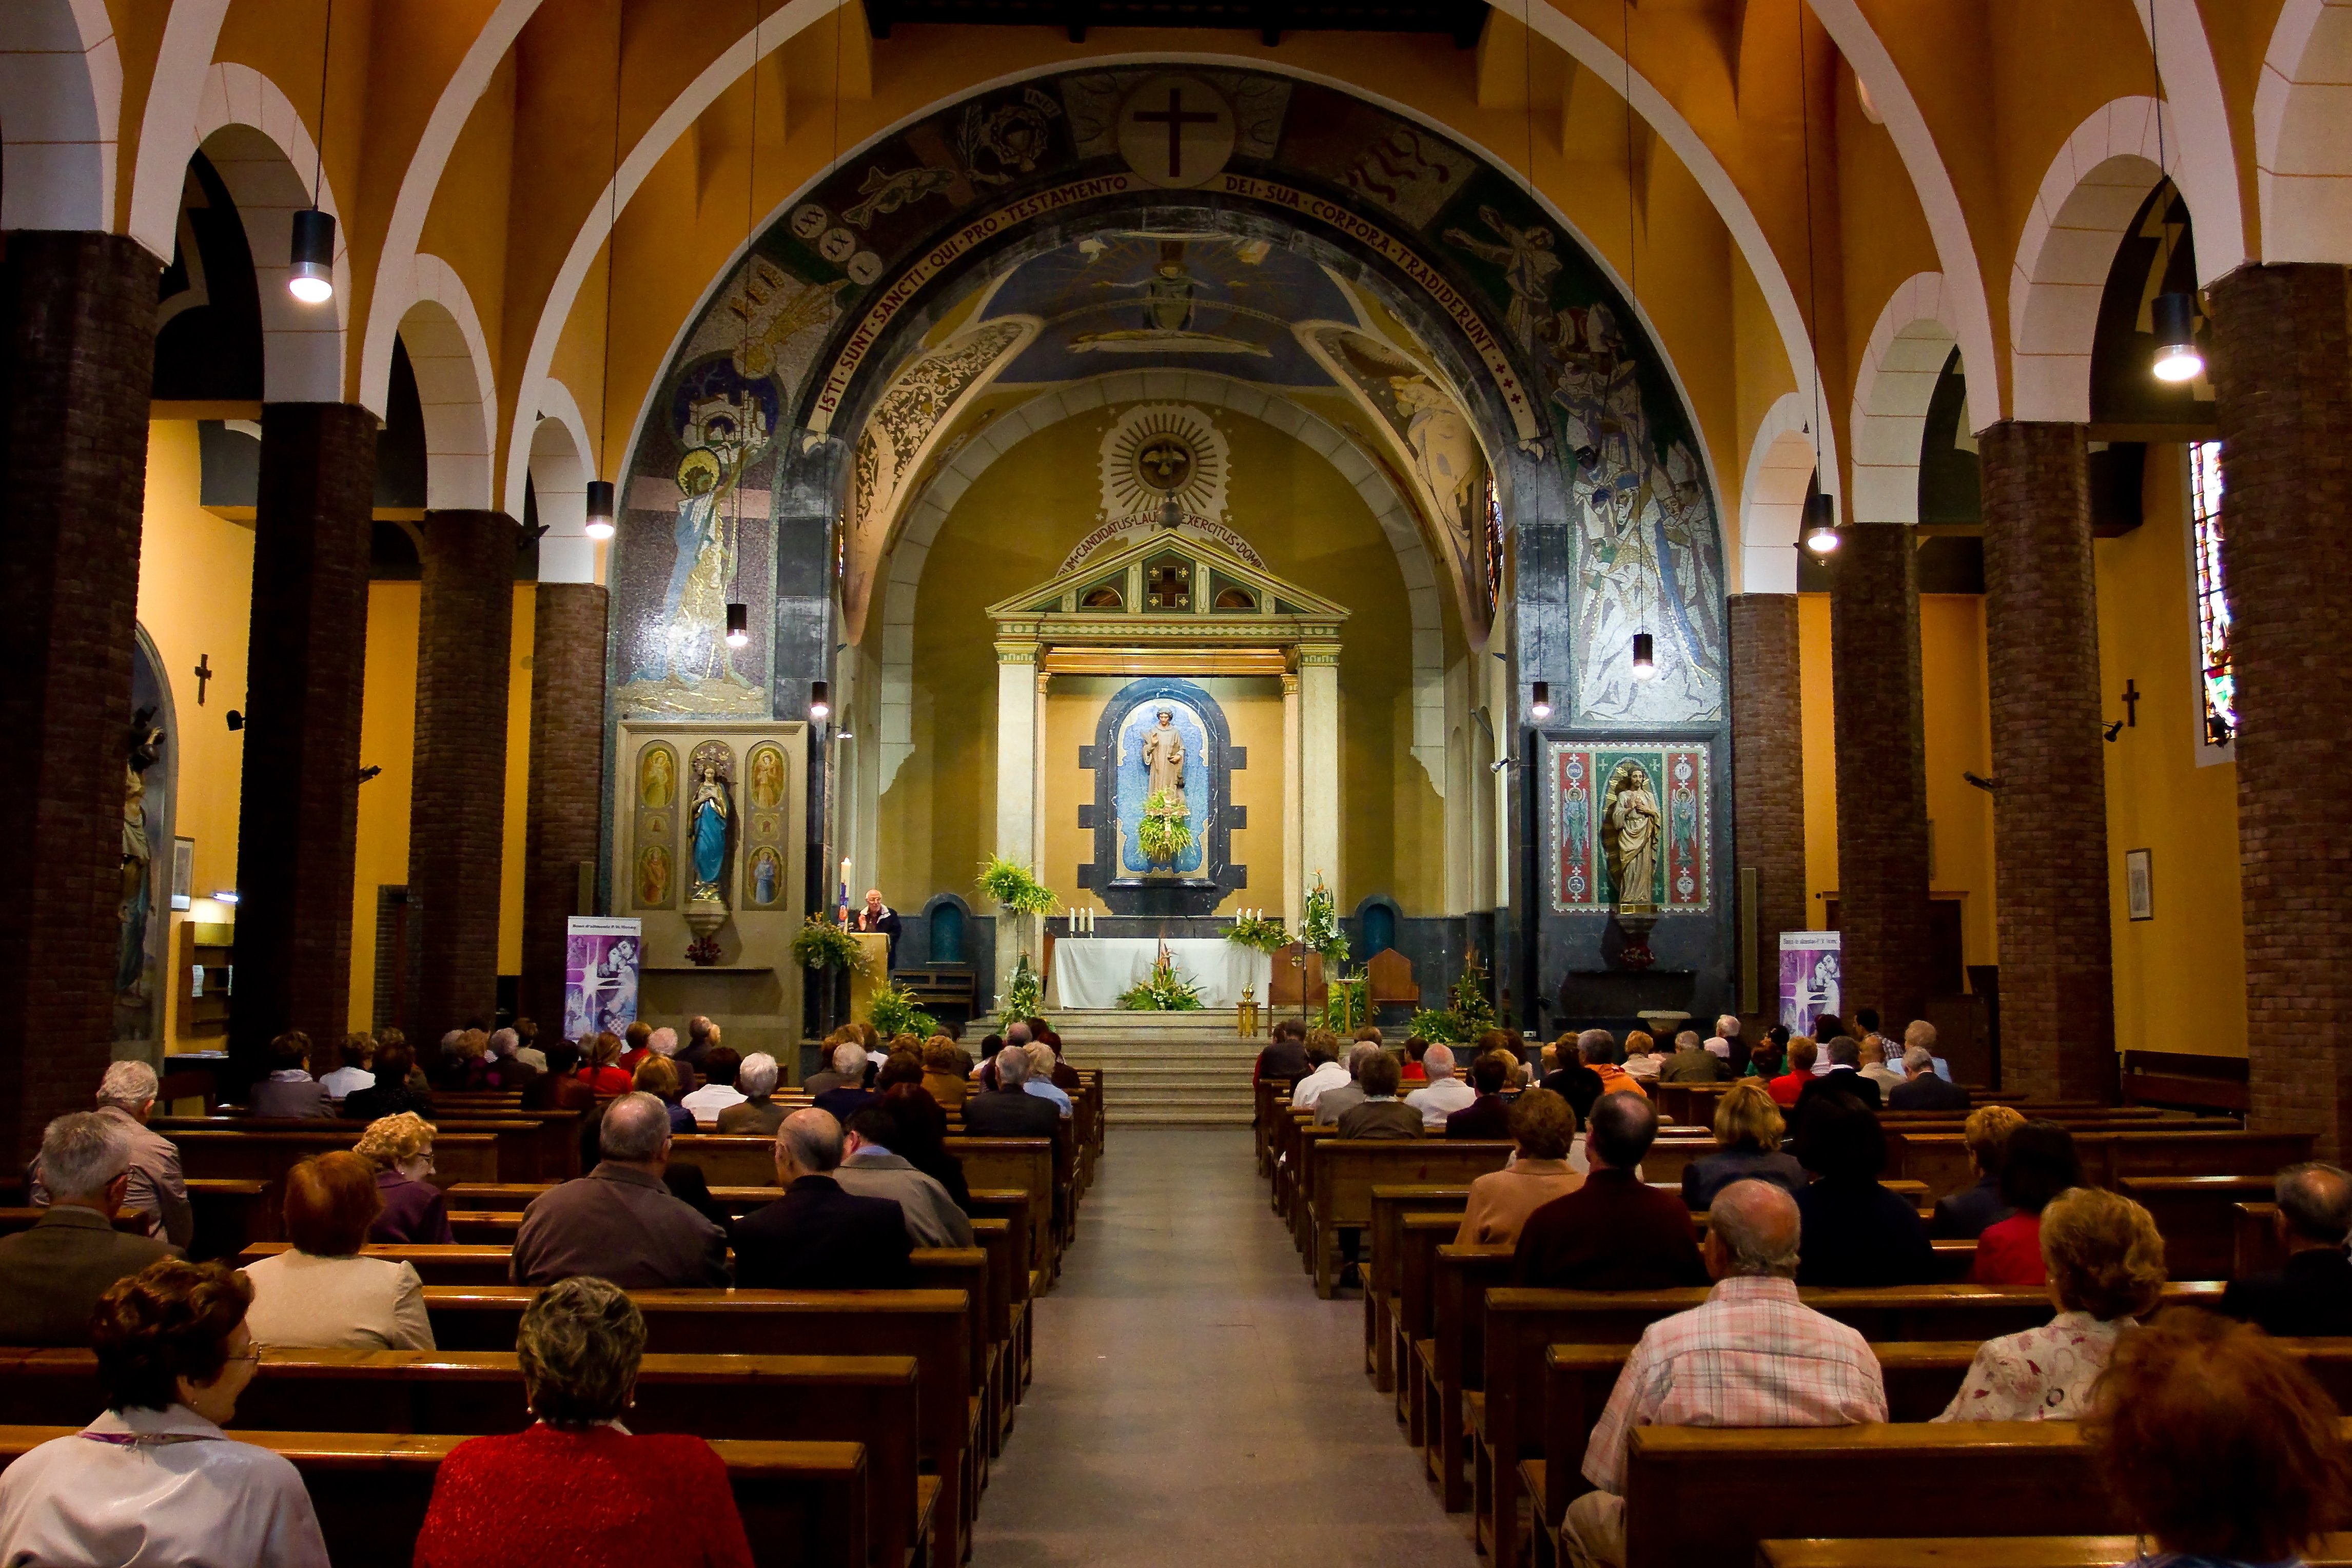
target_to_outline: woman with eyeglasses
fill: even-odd
[[[92,1317],[92,1342],[109,1408],[81,1431],[39,1445],[0,1474],[0,1563],[121,1565],[154,1563],[201,1568],[326,1568],[329,1557],[310,1497],[296,1467],[277,1453],[230,1438],[223,1429],[255,1372],[258,1355],[245,1321],[251,1288],[227,1267],[166,1258],[108,1288]]]

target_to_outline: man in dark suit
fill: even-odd
[[[1884,1107],[1879,1084],[1859,1073],[1859,1042],[1843,1035],[1829,1041],[1825,1048],[1832,1064],[1831,1069],[1803,1084],[1787,1120],[1790,1137],[1801,1141],[1808,1107],[1824,1095],[1836,1094],[1851,1097],[1874,1112]]]
[[[2229,1283],[2221,1305],[2225,1314],[2256,1323],[2273,1336],[2326,1337],[2352,1335],[2352,1262],[2346,1250],[2347,1230],[2352,1230],[2352,1174],[2333,1165],[2313,1163],[2287,1167],[2275,1177],[2275,1226],[2287,1257],[2283,1269],[2254,1274]]]
[[[1444,1136],[1453,1140],[1509,1140],[1509,1103],[1500,1093],[1511,1071],[1507,1058],[1501,1052],[1486,1052],[1471,1063],[1469,1078],[1478,1095],[1472,1104],[1446,1115]]]
[[[964,1131],[968,1137],[1053,1138],[1062,1121],[1058,1107],[1047,1099],[1027,1093],[1024,1087],[1030,1073],[1030,1063],[1024,1047],[1007,1044],[992,1061],[998,1087],[969,1097],[963,1107]]]
[[[1972,1100],[1967,1089],[1947,1080],[1936,1072],[1934,1056],[1925,1046],[1910,1046],[1904,1050],[1903,1064],[1909,1079],[1885,1093],[1886,1109],[1900,1110],[1968,1110]]]
[[[727,1285],[725,1232],[674,1194],[664,1183],[671,1139],[668,1109],[654,1095],[640,1091],[619,1097],[606,1109],[599,1128],[600,1162],[587,1176],[558,1184],[531,1201],[524,1212],[510,1258],[510,1279],[517,1284],[545,1284],[577,1275],[596,1275],[627,1290]]]
[[[1614,1061],[1615,1041],[1609,1030],[1596,1028],[1581,1031],[1571,1047],[1555,1047],[1555,1071],[1546,1076],[1541,1086],[1566,1098],[1580,1122],[1589,1118],[1592,1106],[1604,1091],[1601,1077],[1591,1063]]]
[[[1710,1278],[1696,1244],[1695,1226],[1680,1194],[1649,1187],[1639,1179],[1635,1169],[1656,1138],[1658,1117],[1646,1098],[1631,1090],[1601,1095],[1591,1110],[1586,1151],[1591,1170],[1581,1188],[1536,1209],[1522,1228],[1514,1259],[1513,1284],[1528,1287],[1597,1290],[1639,1290],[1707,1284]]]
[[[833,1173],[843,1161],[844,1135],[840,1124],[826,1111],[808,1107],[786,1117],[776,1135],[774,1163],[783,1196],[738,1222],[734,1235],[739,1288],[815,1290],[900,1289],[912,1287],[911,1244],[900,1204],[891,1199],[856,1195],[845,1190]]]
[[[1291,1085],[1311,1071],[1305,1050],[1306,1025],[1298,1019],[1285,1018],[1274,1023],[1271,1042],[1258,1056],[1253,1081],[1278,1081]]]
[[[87,1346],[92,1309],[109,1286],[173,1252],[163,1241],[116,1230],[112,1223],[130,1185],[130,1148],[107,1118],[98,1113],[75,1113],[53,1120],[45,1132],[39,1156],[51,1203],[34,1227],[0,1240],[0,1344]]]

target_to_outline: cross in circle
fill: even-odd
[[[208,655],[200,655],[199,664],[191,671],[199,682],[198,705],[204,707],[209,680],[215,673],[209,668]]]
[[[1167,110],[1163,111],[1136,111],[1131,118],[1137,123],[1165,123],[1168,128],[1169,174],[1172,178],[1181,175],[1181,133],[1183,124],[1215,124],[1221,117],[1213,111],[1183,111],[1181,103],[1181,88],[1171,87],[1169,90]]]

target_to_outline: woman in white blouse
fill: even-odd
[[[109,1287],[92,1318],[92,1342],[109,1408],[82,1431],[39,1445],[0,1474],[0,1563],[89,1564],[95,1568],[163,1563],[191,1568],[328,1568],[328,1554],[310,1500],[296,1467],[275,1452],[230,1438],[223,1430],[258,1359],[246,1321],[249,1289],[242,1276],[222,1265],[195,1265],[167,1258]]]
[[[254,1263],[244,1270],[255,1292],[247,1321],[256,1342],[272,1347],[331,1347],[365,1349],[436,1349],[418,1274],[410,1263],[361,1254],[370,1229],[383,1204],[373,1163],[354,1153],[336,1152],[303,1160],[288,1173],[284,1214],[290,1249]]]
[[[2050,1295],[2058,1310],[2050,1323],[1982,1343],[1958,1394],[1937,1421],[2028,1421],[2080,1419],[2121,1335],[2157,1306],[2166,1277],[2163,1241],[2147,1209],[2110,1191],[2076,1187],[2051,1201],[2041,1215],[2041,1239]]]

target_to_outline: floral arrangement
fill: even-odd
[[[1119,1006],[1129,1011],[1198,1011],[1203,1006],[1196,986],[1178,973],[1171,955],[1163,944],[1147,978],[1120,996]]]
[[[867,965],[862,947],[848,931],[819,914],[812,914],[792,940],[789,950],[794,962],[810,970],[840,969],[855,973],[862,973]]]
[[[1486,970],[1475,947],[1466,955],[1465,967],[1451,986],[1450,1006],[1444,1010],[1417,1010],[1411,1026],[1412,1032],[1428,1042],[1454,1045],[1475,1043],[1485,1032],[1496,1026],[1495,1014],[1486,994]]]
[[[1339,922],[1335,900],[1318,874],[1314,889],[1309,892],[1305,905],[1300,939],[1307,947],[1321,956],[1328,969],[1344,964],[1349,953],[1349,942]]]
[[[886,1040],[901,1034],[912,1034],[919,1039],[927,1039],[940,1028],[937,1020],[919,1005],[911,990],[903,984],[892,984],[875,995],[871,1004],[868,1021]]]
[[[1473,1037],[1465,1036],[1460,1019],[1453,1010],[1449,1008],[1442,1010],[1421,1009],[1416,1012],[1409,1026],[1410,1034],[1432,1044],[1459,1045]]]
[[[1290,938],[1280,918],[1251,914],[1239,917],[1224,934],[1229,942],[1271,954],[1287,945]]]
[[[999,1016],[1007,1021],[1039,1016],[1042,987],[1040,978],[1031,964],[1027,953],[1021,953],[1000,1004]]]
[[[993,856],[982,865],[976,887],[1009,912],[1023,915],[1043,915],[1056,907],[1057,900],[1052,890],[1045,887],[1026,868],[1001,855]]]
[[[1189,826],[1189,809],[1184,798],[1165,790],[1150,792],[1144,802],[1142,817],[1138,825],[1139,844],[1148,863],[1171,865],[1192,847],[1194,840]]]

